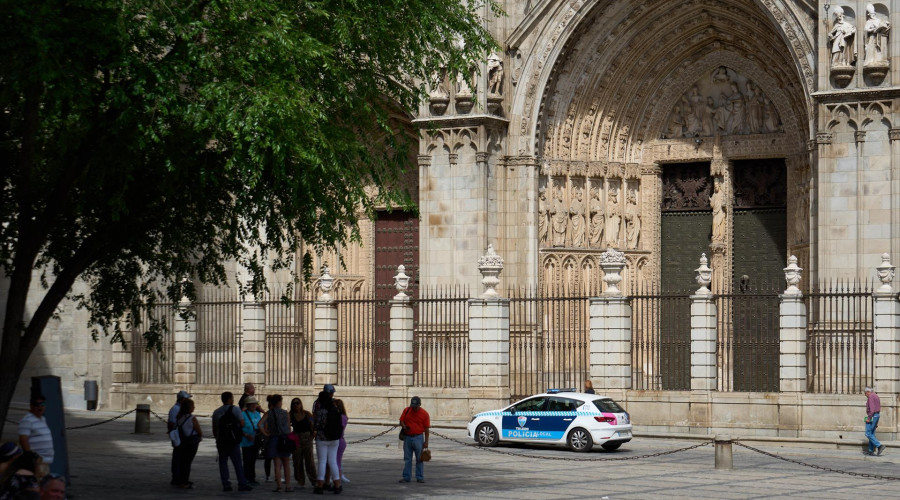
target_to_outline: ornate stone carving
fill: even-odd
[[[406,293],[409,286],[410,277],[405,274],[405,265],[399,265],[397,269],[397,273],[394,277],[395,285],[395,289],[399,292],[392,298],[395,300],[402,301],[409,300],[409,297]]]
[[[802,269],[797,264],[798,260],[796,256],[791,255],[788,260],[788,266],[783,269],[785,274],[785,279],[788,286],[783,295],[791,295],[795,296],[801,294],[800,289],[796,286],[800,283],[802,275]]]
[[[322,268],[320,277],[318,281],[318,287],[321,292],[319,298],[320,301],[332,301],[333,299],[330,293],[334,284],[335,279],[331,276],[329,267],[325,264]]]
[[[889,130],[889,140],[892,141],[900,140],[900,129],[896,128],[893,128]]]
[[[482,298],[497,298],[499,295],[496,290],[496,286],[499,285],[499,275],[503,268],[504,262],[502,258],[496,253],[492,244],[488,245],[487,253],[478,259],[478,268],[483,277],[482,283],[485,287],[485,291],[482,295]]]
[[[702,253],[700,260],[700,266],[695,270],[696,274],[695,280],[700,286],[695,293],[697,295],[711,295],[711,290],[708,288],[712,281],[712,270],[708,265],[708,260],[705,253]]]
[[[876,13],[876,6],[870,3],[866,8],[867,19],[865,25],[865,56],[863,66],[864,75],[869,79],[873,85],[879,85],[888,73],[890,66],[888,55],[888,40],[890,33],[890,25],[888,13]]]
[[[725,202],[724,179],[718,176],[714,178],[714,190],[710,200],[713,214],[712,231],[712,245],[724,247],[727,239],[727,208]]]
[[[600,257],[600,265],[604,273],[603,281],[607,284],[607,288],[603,295],[612,296],[618,296],[622,294],[617,285],[622,281],[621,271],[625,268],[627,261],[624,253],[619,251],[612,247],[603,252]]]
[[[548,242],[548,237],[550,225],[550,214],[546,198],[546,187],[539,188],[538,207],[538,232],[539,246],[547,246]]]
[[[884,293],[889,293],[893,291],[891,284],[895,275],[895,266],[891,265],[890,260],[890,256],[887,252],[881,255],[882,261],[881,265],[876,266],[878,277],[882,284],[877,291]]]
[[[822,145],[827,145],[832,143],[832,134],[828,132],[816,132],[816,140],[817,144]]]
[[[858,143],[865,142],[866,136],[866,131],[862,130],[864,131],[857,131],[854,133],[855,141]]]
[[[625,211],[626,245],[626,249],[638,249],[640,246],[641,224],[641,214],[637,198],[638,190],[636,187],[628,190],[626,207]]]
[[[558,185],[554,187],[554,199],[550,210],[551,220],[552,246],[557,247],[565,246],[567,241],[568,217],[568,211],[564,201],[562,187]]]
[[[502,59],[497,54],[493,53],[488,57],[487,64],[488,79],[487,98],[487,108],[489,113],[494,114],[498,111],[503,99],[504,67]]]
[[[583,198],[583,189],[577,186],[574,190],[575,199],[571,203],[569,209],[571,229],[572,229],[572,246],[577,247],[581,247],[585,246],[586,236],[585,211],[585,204]]]
[[[620,186],[616,183],[610,182],[609,190],[607,194],[606,227],[606,241],[608,246],[613,247],[618,246],[620,229],[622,220],[622,209],[619,200],[619,194]]]
[[[834,24],[828,35],[828,41],[831,46],[831,66],[830,70],[832,79],[837,87],[845,87],[851,80],[854,72],[857,59],[857,54],[855,40],[856,29],[853,24],[845,20],[845,9],[839,6],[834,9]]]
[[[709,202],[712,191],[712,186],[707,169],[702,166],[695,166],[688,168],[675,170],[663,169],[663,189],[662,208],[668,210],[699,209],[705,209],[709,207]]]
[[[601,191],[599,187],[593,187],[591,190],[591,198],[589,203],[590,217],[590,237],[589,246],[592,248],[601,248],[603,244],[603,235],[605,227],[605,218],[603,202],[601,200]]]
[[[450,99],[450,94],[446,87],[446,70],[442,68],[435,76],[432,85],[432,89],[429,96],[430,107],[432,114],[440,116],[444,114],[448,106]]]

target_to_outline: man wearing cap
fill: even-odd
[[[400,483],[407,483],[411,482],[412,462],[412,457],[415,453],[416,460],[415,475],[418,483],[424,483],[424,463],[421,459],[423,449],[428,449],[430,421],[429,415],[421,406],[421,400],[417,395],[411,398],[410,406],[403,410],[399,422],[406,435],[403,446],[404,452],[404,467]]]
[[[14,460],[21,455],[23,451],[19,446],[12,442],[4,442],[0,447],[0,477],[3,477],[7,469],[12,462]]]
[[[183,400],[193,397],[186,391],[182,390],[176,394],[176,402],[170,410],[169,409],[167,424],[168,431],[170,432],[176,428],[176,424],[177,416],[180,410],[181,404]],[[171,482],[172,486],[176,485],[175,477],[176,473],[176,453],[174,447],[171,462],[171,471],[172,477]]]
[[[25,451],[33,451],[40,455],[45,464],[52,464],[54,456],[54,448],[52,435],[44,416],[46,400],[42,395],[32,396],[30,403],[30,412],[23,417],[19,423],[18,431],[20,444],[21,448]]]
[[[330,384],[325,384],[322,392],[329,394],[333,396],[336,391],[334,385]],[[312,412],[315,416],[315,414],[319,408],[320,404],[318,399],[313,403]]]

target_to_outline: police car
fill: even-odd
[[[578,392],[574,389],[550,389],[545,393],[532,396],[503,409],[484,412],[475,415],[467,426],[468,436],[482,446],[493,446],[500,442],[523,442],[565,445],[574,451],[587,452],[597,443],[606,450],[614,450],[632,439],[632,428],[629,415],[622,407],[608,397]]]

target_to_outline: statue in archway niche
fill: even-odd
[[[606,215],[607,219],[607,226],[606,230],[607,236],[607,243],[609,247],[618,247],[619,243],[619,235],[622,219],[622,209],[618,202],[618,188],[611,185],[609,189],[608,195]]]
[[[637,189],[632,189],[628,191],[625,213],[626,237],[626,249],[635,249],[639,248],[641,225],[641,221],[640,210],[637,203]]]
[[[568,212],[563,199],[563,191],[561,187],[557,186],[554,192],[554,200],[550,211],[552,226],[552,245],[555,247],[562,247],[566,245],[566,240],[568,221]]]
[[[686,130],[685,125],[685,119],[681,111],[681,106],[676,105],[673,109],[664,137],[665,138],[676,138],[684,136]]]
[[[714,178],[714,191],[710,199],[710,204],[713,212],[712,233],[712,246],[724,246],[726,239],[727,219],[723,183],[723,178],[718,176]]]
[[[740,91],[737,82],[730,82],[731,93],[728,97],[728,110],[730,114],[727,123],[727,134],[741,134],[745,133],[746,120],[745,107],[745,100],[744,96]]]
[[[591,226],[590,247],[595,248],[601,248],[603,242],[602,238],[604,231],[605,217],[603,204],[600,198],[600,189],[595,187],[591,189],[591,198],[589,206],[590,214]]]
[[[574,199],[571,203],[569,209],[569,213],[571,217],[572,239],[572,246],[577,247],[585,247],[585,220],[584,215],[585,211],[585,207],[583,199],[583,189],[577,186],[574,191]]]
[[[539,188],[538,211],[538,234],[539,244],[549,244],[548,235],[550,223],[549,222],[549,214],[546,197],[546,188]]]
[[[748,80],[746,84],[747,91],[745,95],[745,99],[747,111],[747,127],[751,134],[759,133],[763,127],[763,107],[762,96],[758,91],[753,81]]]
[[[853,25],[845,20],[844,9],[839,6],[835,8],[835,19],[833,27],[828,36],[828,39],[831,44],[831,48],[832,66],[850,66],[855,65],[857,58],[857,54],[854,41],[856,29]]]

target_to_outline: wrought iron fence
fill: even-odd
[[[196,315],[197,334],[196,339],[196,362],[197,384],[238,385],[241,380],[242,312],[242,305],[237,289],[224,287],[215,289],[205,290],[203,299],[192,304]]]
[[[510,320],[509,371],[511,399],[516,400],[553,387],[557,388],[568,387],[580,388],[589,375],[589,297],[579,296],[550,296],[528,290],[510,290]]]
[[[157,304],[150,308],[144,307],[136,313],[140,315],[140,326],[132,329],[131,351],[132,355],[132,380],[136,383],[167,384],[174,384],[175,350],[174,334],[175,326],[175,317],[178,313],[171,303],[166,304]],[[152,350],[148,351],[148,343],[143,334],[151,327],[151,319],[159,321],[164,327],[160,351]]]
[[[804,297],[807,310],[807,362],[808,392],[845,394],[858,393],[874,383],[874,357],[873,300],[871,283],[852,281],[829,281],[812,285],[809,292]]]
[[[779,294],[784,292],[783,282],[763,282],[757,286],[741,285],[729,293],[715,295],[718,323],[717,353],[718,375],[718,391],[763,392],[777,392],[779,388],[779,360],[780,346],[779,323]]]
[[[653,287],[646,287],[638,290],[636,294],[630,297],[632,310],[632,388],[642,390],[690,390],[691,347],[690,322],[690,297],[685,293],[664,293]]]
[[[448,287],[431,290],[419,289],[419,298],[413,302],[415,323],[414,336],[414,385],[422,387],[468,387],[469,364],[468,291],[461,287]]]
[[[338,335],[337,342],[338,378],[337,383],[341,385],[371,386],[384,384],[385,377],[389,381],[389,358],[376,357],[376,351],[385,351],[378,346],[389,345],[389,328],[379,328],[376,333],[375,322],[376,315],[385,316],[378,309],[386,310],[389,306],[388,300],[374,298],[371,291],[359,291],[352,295],[338,296],[335,305],[337,312],[337,325]]]
[[[272,385],[311,385],[313,380],[314,330],[314,298],[304,297],[303,290],[296,290],[294,300],[287,302],[277,299],[281,294],[273,294],[271,299],[263,302],[266,321],[265,341],[266,361],[266,383]]]

